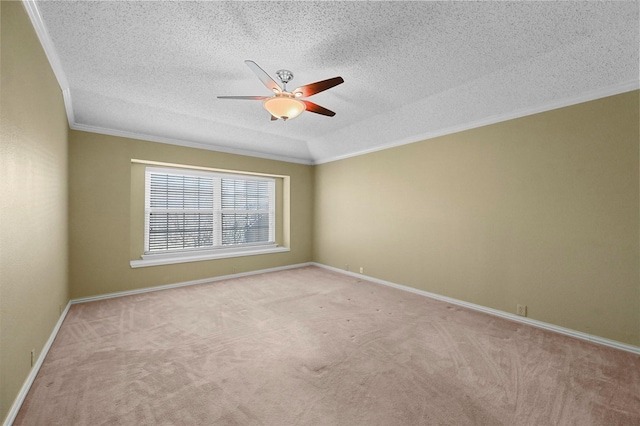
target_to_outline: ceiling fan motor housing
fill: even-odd
[[[331,117],[336,116],[334,112],[312,102],[307,100],[302,101],[297,98],[308,97],[331,88],[344,82],[343,77],[336,77],[301,86],[297,88],[291,93],[286,90],[286,84],[292,80],[294,76],[291,71],[283,69],[277,71],[276,75],[282,83],[282,87],[260,67],[254,62],[250,60],[245,60],[245,64],[251,69],[265,86],[274,93],[271,97],[263,96],[218,96],[219,99],[263,100],[263,106],[271,114],[271,122],[279,119],[286,120],[294,118],[304,111],[307,111],[322,115]]]
[[[288,70],[281,69],[281,70],[276,71],[276,74],[282,83],[285,85],[290,81],[292,80],[294,76],[292,72]]]

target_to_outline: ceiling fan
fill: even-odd
[[[285,121],[296,117],[305,110],[311,112],[327,116],[333,117],[336,113],[310,101],[298,99],[308,97],[338,85],[345,81],[340,77],[336,77],[329,79],[320,81],[299,87],[290,92],[286,91],[286,84],[293,79],[293,73],[288,70],[280,70],[275,72],[282,84],[282,87],[274,80],[261,68],[254,62],[250,60],[245,60],[245,64],[251,69],[268,89],[275,93],[273,96],[218,96],[219,99],[262,100],[264,108],[271,114],[271,122],[280,119]]]

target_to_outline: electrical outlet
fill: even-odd
[[[527,316],[527,306],[525,305],[517,304],[517,307],[516,314],[520,316]]]
[[[345,270],[348,271],[350,270],[349,264],[346,264],[345,266]]]
[[[32,349],[30,353],[30,362],[32,368],[35,362],[35,349]]]
[[[364,268],[362,267],[359,268],[360,274],[363,274],[364,272]]]
[[[232,274],[235,274],[237,271],[235,267],[232,267]]]

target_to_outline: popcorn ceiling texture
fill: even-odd
[[[629,87],[638,81],[639,4],[635,2],[151,2],[51,2],[36,2],[69,83],[76,124],[169,139],[311,162],[322,161],[391,144],[418,140],[439,132],[519,111],[531,110],[615,87]],[[291,122],[272,122],[259,101],[217,100],[218,95],[269,95],[268,91],[242,61],[252,59],[273,76],[281,67],[294,72],[290,88],[341,75],[345,83],[309,99],[338,113],[333,119],[306,112]]]

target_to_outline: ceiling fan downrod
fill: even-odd
[[[294,76],[292,72],[288,70],[282,69],[277,71],[276,70],[276,74],[279,79],[283,84],[283,88],[285,92],[286,90],[286,85],[289,81],[293,80]]]
[[[336,116],[334,112],[310,101],[297,99],[299,98],[308,97],[326,90],[343,83],[342,77],[336,77],[301,86],[288,93],[286,89],[286,84],[292,80],[294,76],[291,71],[282,69],[276,72],[277,77],[281,81],[283,88],[267,73],[254,62],[250,60],[245,60],[245,64],[251,69],[265,86],[273,93],[272,96],[218,96],[218,99],[230,99],[261,100],[265,109],[270,113],[271,121],[275,121],[279,119],[288,120],[296,117],[304,111],[310,112],[331,117]]]

